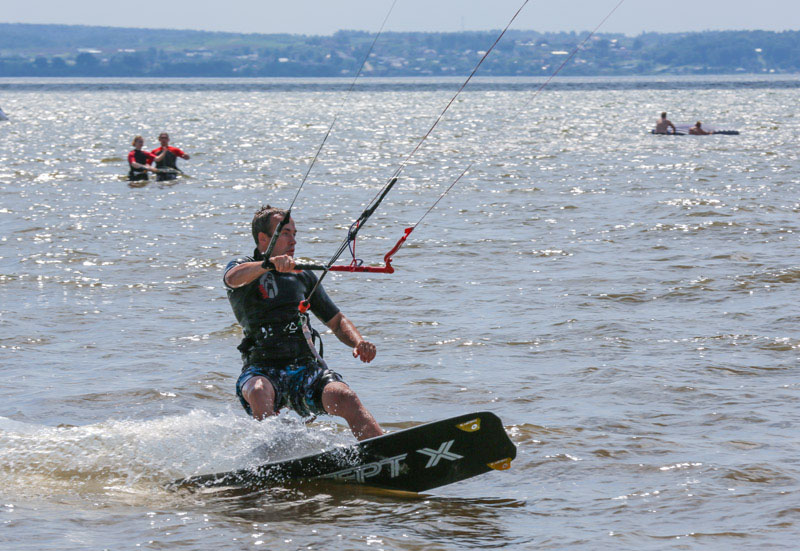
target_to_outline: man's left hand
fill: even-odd
[[[362,362],[367,363],[371,362],[375,358],[376,354],[376,348],[374,344],[365,340],[361,340],[353,350],[353,356],[360,358]]]

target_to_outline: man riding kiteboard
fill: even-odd
[[[310,309],[344,344],[353,348],[353,355],[368,364],[376,355],[375,345],[364,339],[356,327],[343,314],[320,286],[311,294],[318,277],[310,271],[295,271],[296,226],[291,218],[278,235],[268,259],[263,258],[272,241],[273,233],[287,212],[267,205],[257,211],[252,221],[251,230],[257,246],[252,257],[240,257],[229,262],[225,270],[224,281],[233,311],[244,332],[244,339],[239,347],[243,360],[243,369],[236,385],[236,392],[244,409],[258,420],[274,415],[285,406],[304,416],[325,413],[343,417],[358,440],[382,435],[383,431],[352,389],[344,382],[339,374],[329,369],[313,344],[318,334],[310,325],[308,315],[299,313],[298,305],[309,297]]]

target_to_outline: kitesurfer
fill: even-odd
[[[669,134],[668,130],[671,126],[672,130],[672,134],[676,133],[676,128],[672,122],[667,119],[667,113],[662,111],[661,115],[661,119],[657,121],[656,126],[654,132],[656,134]]]
[[[697,121],[695,125],[689,129],[688,133],[691,135],[709,135],[714,133],[711,131],[707,131],[701,127],[701,121]]]
[[[224,282],[232,309],[244,332],[244,339],[239,347],[243,360],[243,370],[236,383],[236,391],[242,405],[249,414],[260,420],[276,414],[282,407],[289,407],[302,416],[325,413],[343,417],[358,440],[382,435],[383,431],[352,389],[344,382],[339,374],[329,369],[316,350],[314,342],[318,334],[309,324],[308,315],[298,312],[298,304],[305,299],[318,281],[312,271],[295,271],[296,226],[291,218],[279,234],[269,259],[274,269],[265,267],[264,255],[270,244],[273,233],[287,212],[267,205],[256,211],[251,224],[252,235],[257,246],[252,256],[238,258],[228,263],[224,275]],[[309,299],[310,309],[334,334],[341,342],[353,349],[353,355],[368,364],[376,355],[376,346],[363,338],[358,330],[319,286]]]
[[[164,158],[156,163],[156,167],[160,169],[169,169],[158,173],[157,180],[162,181],[176,179],[180,170],[177,168],[176,161],[178,157],[189,160],[190,156],[177,147],[168,146],[170,139],[167,132],[162,132],[158,137],[161,146],[151,152],[155,155],[165,152]]]
[[[158,169],[151,166],[154,161],[158,162],[164,159],[164,152],[158,155],[143,150],[144,140],[142,136],[135,136],[132,142],[133,150],[128,153],[128,160],[130,168],[128,176],[130,181],[148,181],[148,172],[158,173]]]

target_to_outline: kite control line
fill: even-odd
[[[355,239],[358,232],[396,182],[401,172],[437,126],[448,110],[476,73],[479,68],[496,46],[530,0],[524,0],[507,24],[481,58],[472,71],[441,112],[432,125],[419,141],[415,147],[395,171],[391,178],[378,193],[358,219],[351,226],[345,239],[337,251],[325,266],[311,266],[310,269],[322,269],[323,272],[306,298],[299,306],[300,312],[306,312],[310,305],[309,301],[322,281],[329,271],[371,272],[386,273],[393,273],[391,266],[391,257],[404,243],[413,228],[408,228],[402,238],[398,241],[393,249],[383,258],[390,260],[384,267],[371,270],[361,266],[361,261],[355,258]],[[333,264],[348,247],[354,255],[351,264],[334,270]]]
[[[455,179],[440,195],[413,225],[405,229],[403,234],[394,247],[384,258],[386,266],[382,267],[361,267],[361,260],[355,258],[355,244],[352,245],[353,259],[350,266],[342,266],[330,267],[330,271],[349,271],[354,272],[359,271],[383,273],[393,273],[394,269],[390,266],[392,257],[405,242],[412,231],[418,227],[427,216],[466,174],[473,165],[474,161],[465,167]],[[518,111],[515,117],[498,131],[498,136],[509,124],[514,122],[527,107],[539,94],[561,71],[575,56],[579,50],[583,47],[599,29],[619,8],[626,0],[620,0],[613,8],[600,22],[579,44],[575,46],[569,55],[556,69],[536,90],[533,94]],[[475,68],[467,81],[467,83],[485,58],[491,51],[508,28],[508,25],[500,35]],[[420,146],[421,142],[395,174],[397,175]],[[510,25],[525,5],[524,3],[509,23]],[[441,115],[429,132],[436,126],[441,118]],[[463,84],[459,92],[464,88]]]
[[[393,1],[379,29],[375,36],[362,61],[339,108],[335,114],[330,125],[313,158],[300,184],[284,217],[278,225],[273,233],[267,249],[264,254],[264,260],[261,266],[267,269],[274,269],[274,265],[269,260],[282,230],[289,222],[291,215],[291,211],[301,191],[327,140],[331,133],[340,113],[343,109],[353,90],[356,82],[361,74],[377,41],[383,30],[398,0]]]
[[[496,39],[480,59],[470,74],[411,152],[395,171],[389,181],[376,195],[361,215],[350,227],[347,235],[337,251],[325,265],[317,264],[298,264],[294,267],[299,270],[318,270],[323,272],[305,300],[300,303],[299,310],[304,313],[309,309],[311,298],[329,271],[381,273],[391,274],[395,271],[391,264],[394,255],[405,243],[411,233],[438,204],[444,197],[467,173],[474,163],[469,164],[432,204],[415,224],[405,229],[403,234],[393,247],[384,257],[384,266],[363,266],[363,261],[356,258],[355,249],[356,235],[395,184],[400,174],[437,126],[448,110],[476,73],[478,69],[502,38],[511,25],[530,0],[525,0]],[[575,47],[571,53],[536,91],[512,120],[516,120],[529,103],[548,85],[596,32],[625,1],[620,0],[615,6],[591,32]],[[333,266],[347,248],[351,253],[352,259],[349,265]],[[288,223],[288,212],[279,228]]]

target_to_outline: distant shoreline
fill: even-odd
[[[335,91],[348,89],[353,78],[323,77],[271,77],[259,78],[237,77],[70,77],[0,77],[0,91],[49,91],[68,90],[79,91],[153,90],[198,91]],[[613,90],[749,89],[789,89],[800,88],[800,73],[773,75],[745,74],[658,76],[571,76],[554,78],[546,87],[546,91]],[[464,80],[458,77],[364,77],[357,81],[355,91],[400,91],[451,90]],[[484,91],[495,90],[522,91],[539,89],[547,77],[476,77],[465,91]]]
[[[340,31],[328,36],[277,34],[267,35],[79,26],[0,24],[0,77],[166,77],[277,78],[349,77],[355,74],[367,52],[371,51],[361,74],[373,77],[465,77],[497,38],[497,31],[429,32],[383,32],[372,50],[373,34],[361,31]],[[630,76],[752,74],[800,74],[800,31],[709,31],[686,33],[643,33],[635,37],[616,33],[560,32],[556,33],[509,29],[481,67],[479,75],[497,77],[548,77],[569,58],[561,74],[567,76]]]

